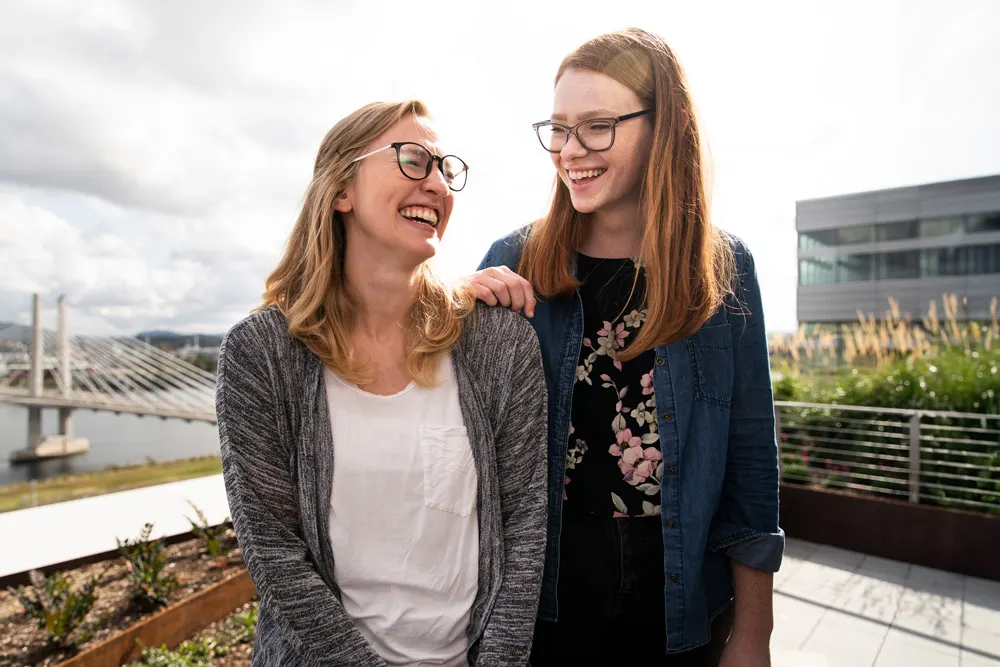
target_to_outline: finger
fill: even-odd
[[[533,290],[529,282],[507,266],[492,267],[491,276],[505,283],[511,296],[512,308],[516,313],[523,310],[528,317],[533,317],[536,301]],[[528,310],[529,304],[531,308],[530,314]]]
[[[525,305],[525,296],[523,286],[524,280],[515,274],[514,276],[507,276],[504,282],[511,296],[511,309],[515,312],[521,312]]]
[[[497,298],[491,289],[479,283],[473,283],[477,298],[482,301],[491,306],[496,306],[498,302]]]
[[[524,306],[525,315],[530,318],[534,317],[535,309],[537,302],[533,289],[530,283],[526,279],[523,283],[525,308]]]
[[[495,295],[500,305],[508,307],[512,304],[511,296],[506,284],[501,280],[488,276],[482,276],[482,284],[490,289]]]

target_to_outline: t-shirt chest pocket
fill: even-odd
[[[423,465],[424,499],[426,507],[464,516],[470,515],[476,505],[478,480],[467,429],[463,427],[430,425],[421,425],[419,429],[419,439]]]

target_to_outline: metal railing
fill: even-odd
[[[1000,415],[787,402],[775,402],[775,414],[783,481],[866,493],[919,503],[962,508],[1000,514]]]

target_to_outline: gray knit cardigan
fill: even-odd
[[[361,635],[340,602],[328,525],[335,459],[322,362],[288,332],[285,319],[275,307],[256,311],[229,331],[220,350],[216,404],[224,476],[232,517],[243,556],[261,599],[253,662],[254,666],[378,666],[386,664]],[[470,666],[525,665],[529,655],[540,589],[546,534],[546,389],[537,338],[529,323],[505,309],[492,309],[479,304],[452,352],[463,418],[470,437],[478,478],[479,586],[470,621]]]

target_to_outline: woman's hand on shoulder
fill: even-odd
[[[464,279],[474,287],[478,299],[492,306],[498,305],[509,308],[517,313],[523,312],[528,318],[533,317],[536,300],[531,284],[517,273],[505,266],[485,268],[468,276]]]

